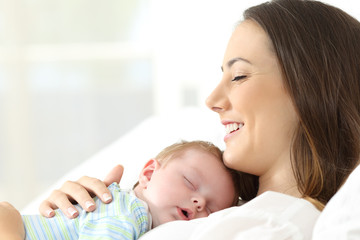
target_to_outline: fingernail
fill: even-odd
[[[104,193],[103,196],[104,201],[107,202],[111,200],[112,199],[111,195],[107,194],[109,193]]]
[[[68,212],[73,218],[77,213],[77,212],[74,208],[70,207],[68,208]]]
[[[47,210],[46,213],[48,217],[50,217],[54,216],[54,211],[52,210]]]
[[[94,205],[95,204],[90,201],[86,201],[85,205],[88,210],[90,210],[90,207],[91,209]]]

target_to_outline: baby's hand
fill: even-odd
[[[18,210],[13,207],[12,205],[7,202],[0,202],[0,240],[21,240],[25,239],[25,230],[23,224],[22,218]]]

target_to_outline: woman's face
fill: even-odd
[[[248,20],[238,25],[231,37],[227,47],[222,65],[223,76],[221,81],[208,98],[207,103],[208,107],[219,114],[222,124],[225,125],[226,133],[224,140],[226,144],[226,149],[224,153],[224,160],[226,165],[231,168],[262,176],[268,173],[273,174],[281,168],[290,166],[290,147],[293,134],[298,122],[297,116],[291,101],[284,88],[282,76],[276,56],[272,49],[271,41],[261,27],[255,22]]]

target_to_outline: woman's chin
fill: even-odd
[[[223,159],[225,166],[227,166],[228,168],[235,169],[236,171],[236,166],[235,166],[237,161],[235,160],[231,154],[227,154],[225,150],[223,157]]]
[[[231,149],[231,150],[227,147],[224,152],[223,155],[223,161],[226,167],[239,171],[242,171],[247,168],[248,163],[245,163],[248,161],[243,161],[243,160],[248,158],[239,156],[244,155],[243,152],[239,152],[239,149]],[[236,153],[238,154],[233,154]]]

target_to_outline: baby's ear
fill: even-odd
[[[139,186],[142,188],[146,188],[151,179],[152,175],[153,174],[155,170],[157,170],[160,166],[159,162],[155,159],[150,159],[145,165],[142,170],[139,177]]]

